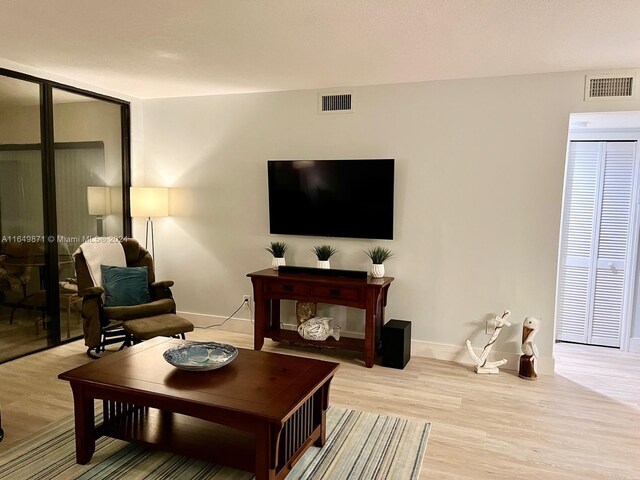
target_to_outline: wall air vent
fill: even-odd
[[[634,97],[635,85],[634,77],[629,75],[603,75],[599,76],[587,76],[585,84],[585,101],[598,100],[632,99]]]
[[[353,111],[352,98],[352,93],[343,92],[345,93],[331,94],[319,94],[319,113],[347,113]]]

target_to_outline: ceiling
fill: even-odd
[[[134,97],[148,98],[320,88],[567,71],[613,69],[640,67],[640,1],[634,0],[181,0],[169,1],[145,0],[0,0],[0,58]]]

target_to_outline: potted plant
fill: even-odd
[[[270,242],[269,246],[265,249],[273,255],[272,266],[273,270],[278,270],[279,266],[282,266],[286,264],[284,256],[288,246],[285,242]]]
[[[374,278],[380,278],[384,277],[385,269],[383,263],[388,259],[393,256],[393,254],[390,249],[381,246],[377,246],[370,249],[365,252],[372,261],[373,265],[372,264],[371,275]]]
[[[322,245],[320,246],[314,246],[312,250],[317,258],[317,267],[322,268],[329,269],[330,265],[329,258],[338,251],[333,247],[329,245]]]

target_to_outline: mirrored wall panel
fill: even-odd
[[[78,294],[73,254],[83,242],[97,236],[125,237],[130,231],[127,194],[129,185],[129,144],[128,105],[124,102],[20,74],[0,69],[0,363],[39,350],[83,337],[82,300]]]
[[[62,339],[82,334],[81,308],[82,303],[77,294],[74,265],[72,255],[83,242],[92,237],[123,237],[123,180],[120,105],[54,88],[53,93],[54,149],[55,181],[58,241],[59,293],[61,315],[60,322]]]
[[[49,344],[46,286],[41,133],[40,128],[40,97],[39,84],[0,76],[0,304],[0,361],[22,355],[45,347]]]

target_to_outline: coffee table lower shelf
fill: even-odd
[[[103,435],[156,448],[162,450],[251,472],[255,472],[255,456],[256,442],[253,434],[221,425],[197,418],[147,407],[137,407],[136,411],[130,412],[125,416],[110,420],[97,427],[97,436]]]
[[[199,418],[160,409],[123,402],[107,400],[103,401],[103,422],[95,427],[91,436],[95,439],[103,435],[122,440],[254,473],[257,479],[283,479],[311,445],[323,446],[325,439],[325,414],[322,405],[322,389],[306,400],[280,428],[271,429],[264,424],[269,439],[257,440],[257,433],[248,432]],[[87,452],[78,432],[83,430],[76,428],[76,441],[82,452],[78,457],[79,463],[86,463],[91,457],[93,450],[91,443]],[[258,458],[267,460],[267,464],[258,465]]]

